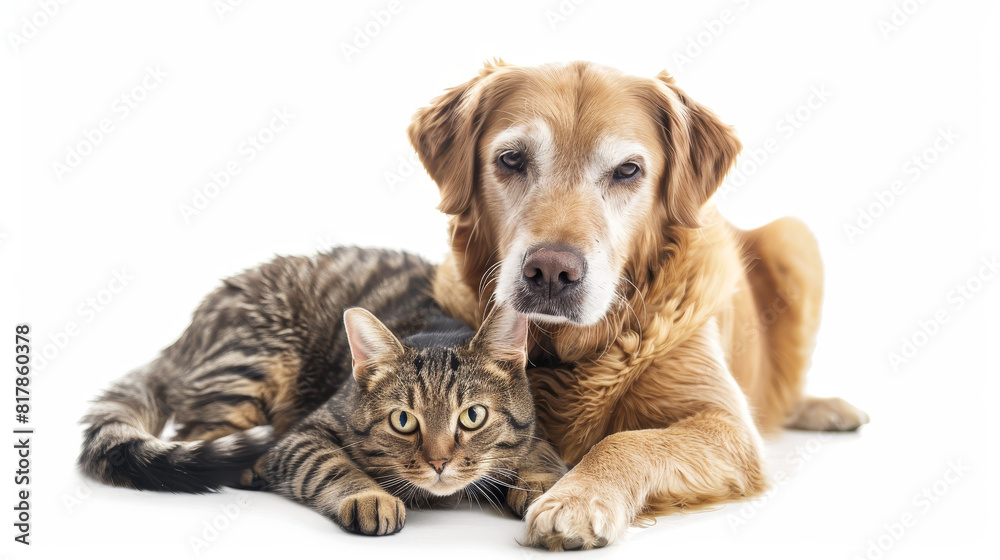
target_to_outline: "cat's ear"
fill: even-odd
[[[350,308],[345,311],[344,320],[352,356],[354,377],[362,386],[372,371],[370,366],[376,363],[399,355],[403,350],[403,346],[391,331],[372,314],[363,308]]]
[[[527,344],[528,322],[527,316],[520,314],[515,310],[506,306],[495,306],[482,324],[472,343],[473,347],[479,350],[484,351],[492,358],[498,361],[505,361],[517,363],[522,369],[527,363]]]

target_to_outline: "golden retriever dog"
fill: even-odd
[[[645,79],[587,62],[520,67],[498,61],[417,112],[408,130],[410,140],[441,195],[440,209],[449,215],[451,252],[435,278],[435,296],[449,313],[478,327],[489,305],[512,306],[532,319],[532,382],[544,431],[574,468],[533,503],[526,515],[526,544],[556,549],[593,548],[616,542],[632,523],[688,508],[754,496],[766,488],[761,433],[786,427],[810,430],[853,430],[868,421],[866,414],[842,400],[804,397],[803,383],[820,319],[823,282],[816,240],[801,222],[785,218],[748,232],[732,227],[709,202],[742,148],[732,128],[680,90],[667,72]]]

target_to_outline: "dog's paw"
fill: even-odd
[[[405,521],[405,507],[402,501],[384,491],[377,490],[361,492],[345,498],[339,505],[336,520],[341,527],[350,532],[359,534],[375,536],[394,534],[402,529]]]
[[[621,537],[629,526],[632,516],[625,506],[604,498],[596,488],[571,488],[561,489],[556,487],[538,499],[528,509],[525,517],[527,526],[524,545],[546,548],[553,550],[570,550],[599,548],[613,543]]]
[[[852,431],[869,422],[869,416],[863,411],[840,398],[828,398],[806,397],[796,408],[789,417],[786,423],[786,428],[814,431]]]

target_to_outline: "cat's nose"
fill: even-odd
[[[427,461],[434,469],[438,474],[442,473],[446,464],[448,463],[450,459],[438,459],[436,460],[429,460]]]

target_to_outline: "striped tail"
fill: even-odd
[[[224,486],[239,486],[241,475],[255,463],[270,447],[274,440],[272,426],[259,426],[209,441],[171,442],[158,438],[171,414],[166,403],[166,387],[157,381],[157,367],[163,367],[163,360],[159,359],[144,367],[134,371],[116,383],[95,401],[90,411],[81,422],[87,426],[79,462],[80,468],[89,475],[109,485],[147,490],[198,493],[214,491]]]

